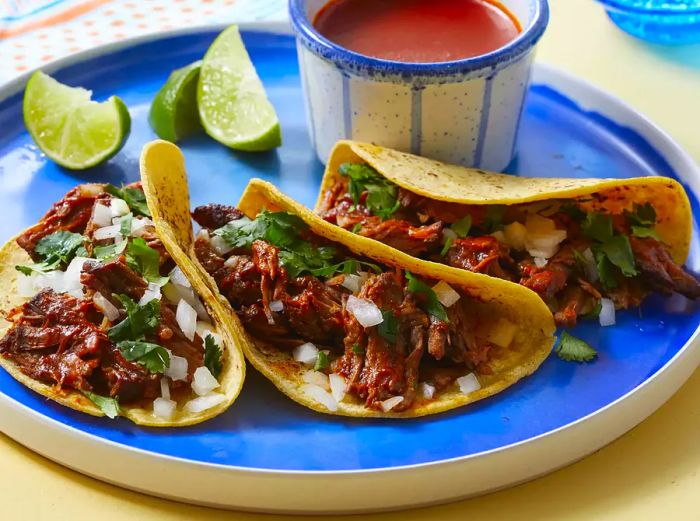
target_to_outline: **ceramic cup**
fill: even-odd
[[[534,49],[548,22],[547,0],[500,0],[517,17],[523,28],[517,38],[497,50],[474,58],[438,63],[407,63],[371,58],[348,50],[333,43],[317,32],[311,22],[328,0],[290,0],[290,17],[295,31],[311,141],[320,160],[325,164],[335,142],[340,139],[353,139],[382,145],[452,163],[498,171],[504,170],[514,156],[517,131],[527,89]]]

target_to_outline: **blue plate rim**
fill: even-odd
[[[246,467],[207,462],[153,452],[103,438],[81,430],[44,415],[0,391],[0,399],[10,406],[53,428],[66,431],[76,437],[106,445],[118,450],[125,450],[157,461],[178,463],[231,473],[270,476],[378,475],[450,465],[483,458],[527,445],[532,445],[573,428],[627,401],[634,395],[652,385],[694,347],[700,348],[700,323],[692,335],[671,359],[643,382],[615,400],[596,410],[574,421],[538,435],[513,443],[473,454],[420,463],[379,468],[344,470],[293,470]],[[684,171],[683,181],[693,180],[700,187],[700,168],[683,147],[653,121],[623,100],[586,80],[548,64],[534,63],[532,85],[547,85],[559,92],[562,86],[584,92],[609,107],[614,107],[635,120],[644,129],[636,128],[675,169]],[[154,33],[106,44],[56,60],[44,66],[31,70],[0,86],[0,103],[22,91],[30,76],[37,70],[43,70],[49,73],[80,62],[144,43],[185,35],[222,31],[228,24],[202,25]],[[253,31],[287,35],[293,35],[293,31],[287,22],[249,22],[237,24],[242,31]],[[654,412],[657,408],[646,413],[642,420]],[[665,154],[657,149],[662,144]],[[679,388],[687,377],[677,384]]]

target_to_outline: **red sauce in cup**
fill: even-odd
[[[329,40],[347,49],[364,55],[388,60],[418,63],[451,61],[482,55],[500,48],[517,37],[522,29],[516,17],[498,2],[483,0],[332,0],[320,10],[314,21],[315,28]]]

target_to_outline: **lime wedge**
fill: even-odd
[[[201,61],[198,61],[172,72],[163,86],[156,95],[150,108],[149,121],[155,133],[161,138],[173,142],[193,134],[201,127],[199,117],[196,98],[197,84],[200,72]]]
[[[221,33],[212,44],[203,59],[197,93],[198,108],[202,124],[209,135],[230,148],[246,151],[265,151],[281,145],[281,135],[279,123],[274,109],[267,98],[263,87],[241,39],[237,26],[233,25]]]
[[[44,154],[60,165],[73,170],[87,169],[109,159],[123,147],[130,130],[130,117],[126,106],[116,95],[101,103],[91,101],[91,92],[82,88],[74,88],[64,85],[38,70],[30,78],[24,93],[23,110],[25,124],[34,141]]]

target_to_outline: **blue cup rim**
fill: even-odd
[[[668,7],[647,7],[640,5],[629,4],[624,1],[614,0],[597,0],[607,11],[611,11],[628,14],[632,14],[656,16],[690,16],[700,14],[700,6],[690,8],[683,5],[674,6],[673,4],[668,4]]]
[[[356,67],[368,69],[375,69],[387,74],[439,76],[477,71],[506,62],[510,62],[524,54],[536,44],[543,34],[547,26],[549,18],[548,0],[533,0],[536,10],[534,18],[515,39],[503,46],[489,53],[465,59],[441,62],[412,63],[374,58],[349,50],[334,43],[323,36],[314,28],[313,24],[307,17],[304,9],[306,0],[289,0],[290,17],[293,27],[304,45],[324,58],[337,63],[342,62],[351,64]]]

